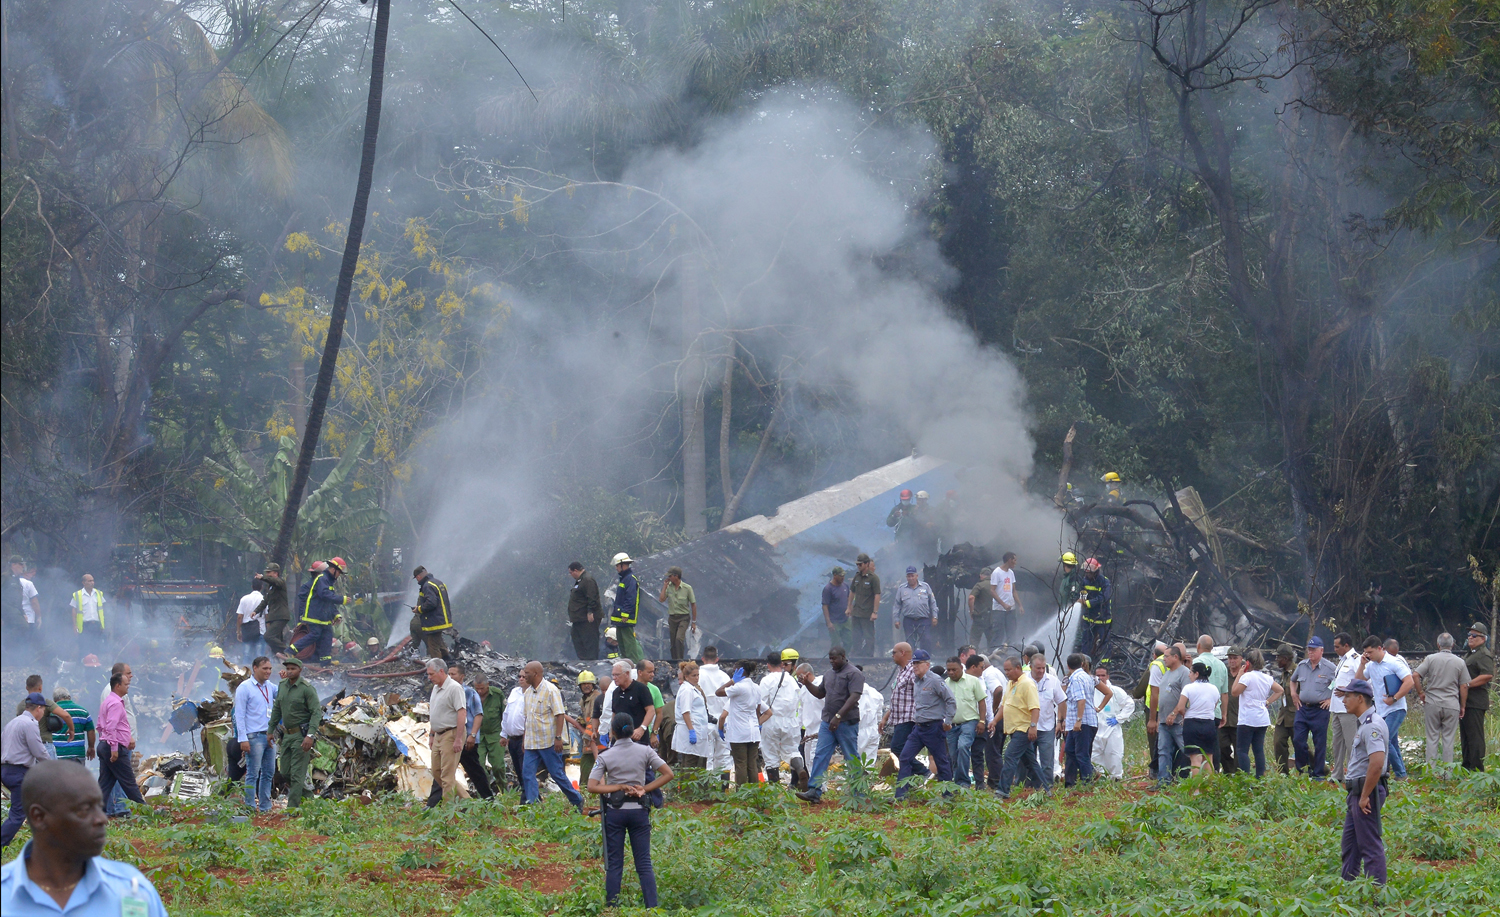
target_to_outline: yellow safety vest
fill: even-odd
[[[81,609],[84,595],[83,590],[78,590],[74,595],[74,612],[75,632],[81,634],[84,621]],[[97,601],[98,623],[102,629],[104,623],[104,607],[105,601],[102,591],[95,589],[94,591],[97,595]]]

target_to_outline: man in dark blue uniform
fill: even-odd
[[[613,561],[619,576],[610,623],[615,631],[621,655],[637,663],[645,658],[635,633],[639,613],[640,593],[639,585],[631,567],[633,560],[628,554],[623,552],[615,555]]]
[[[1381,807],[1387,795],[1385,771],[1389,734],[1388,724],[1374,709],[1374,689],[1367,680],[1356,678],[1340,691],[1348,712],[1356,716],[1358,727],[1345,771],[1345,786],[1348,794],[1342,844],[1342,877],[1349,882],[1357,879],[1361,872],[1383,886],[1387,880],[1387,865],[1380,818]]]
[[[295,657],[310,644],[315,644],[314,660],[323,665],[335,665],[332,655],[333,625],[341,606],[352,602],[352,597],[342,595],[333,588],[335,582],[345,571],[345,562],[340,556],[327,561],[325,569],[316,573],[299,590],[296,610],[300,615],[300,621],[308,628],[306,633],[288,645],[288,655]]]
[[[1080,595],[1083,628],[1080,640],[1081,649],[1095,664],[1106,664],[1110,661],[1105,654],[1112,623],[1112,587],[1108,578],[1102,574],[1100,562],[1094,558],[1088,558],[1083,562],[1081,569],[1083,576]]]

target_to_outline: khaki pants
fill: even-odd
[[[1334,713],[1331,718],[1330,729],[1330,768],[1333,781],[1342,783],[1345,777],[1346,766],[1358,729],[1358,719],[1354,714],[1344,713]]]
[[[691,615],[673,615],[668,618],[668,625],[670,637],[670,658],[674,661],[679,661],[685,659],[685,650],[691,622]]]
[[[1440,759],[1447,764],[1452,764],[1455,756],[1456,739],[1460,716],[1458,709],[1427,704],[1423,707],[1426,738],[1426,759],[1430,763]]]
[[[456,772],[460,762],[461,751],[454,751],[454,731],[452,728],[431,734],[431,771],[434,782],[441,785],[443,799],[465,799],[470,798],[468,791],[456,781]]]

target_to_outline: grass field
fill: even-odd
[[[1152,792],[1139,780],[1002,802],[985,793],[961,793],[951,800],[924,788],[899,806],[880,788],[861,807],[834,791],[816,808],[799,803],[783,788],[756,785],[723,796],[702,779],[678,787],[678,801],[655,814],[653,847],[663,911],[764,917],[783,915],[1224,915],[1500,915],[1500,774],[1493,772],[1455,779],[1420,776],[1394,786],[1384,814],[1392,880],[1386,889],[1339,880],[1339,842],[1345,796],[1339,789],[1279,775],[1262,781],[1216,778],[1186,782],[1166,793]],[[520,808],[513,794],[500,803],[473,802],[428,812],[399,796],[373,802],[314,800],[293,817],[278,813],[243,824],[227,821],[241,811],[232,799],[158,805],[139,818],[112,826],[106,856],[136,863],[152,877],[173,914],[313,917],[604,913],[599,823],[574,814],[555,793],[539,806]],[[641,902],[627,858],[624,914]],[[1127,759],[1141,769],[1143,737],[1136,723]]]

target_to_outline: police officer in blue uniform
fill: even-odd
[[[1339,692],[1348,711],[1356,716],[1358,727],[1345,771],[1345,786],[1348,794],[1342,844],[1342,877],[1349,882],[1357,879],[1361,872],[1383,886],[1387,880],[1387,865],[1381,825],[1381,807],[1387,795],[1385,771],[1390,728],[1374,708],[1374,689],[1367,680],[1355,678]]]

